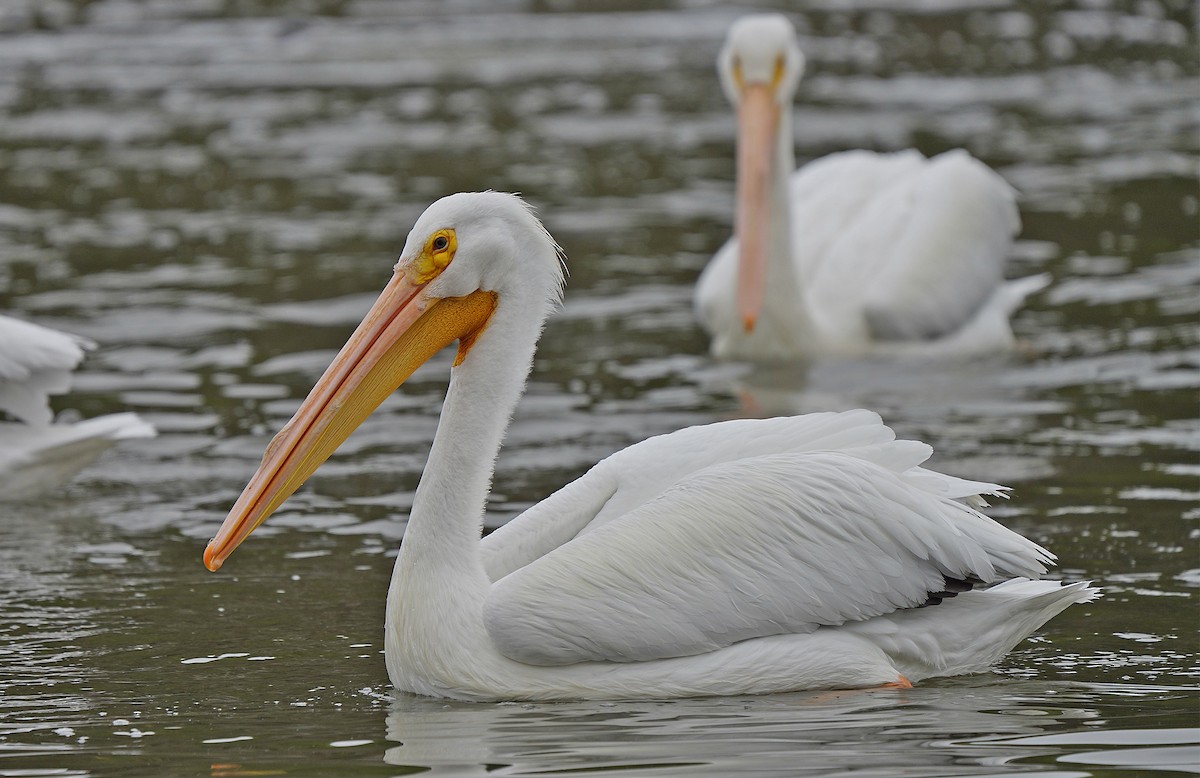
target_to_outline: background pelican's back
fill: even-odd
[[[818,160],[820,177],[797,174],[793,195],[797,206],[796,249],[810,289],[810,300],[820,322],[830,330],[880,341],[917,341],[938,339],[963,327],[995,293],[1003,279],[1004,264],[1020,224],[1013,190],[1000,176],[962,150],[955,150],[927,160],[914,151],[893,155],[853,152]],[[857,194],[855,206],[839,222],[829,216],[834,203],[851,200]],[[813,202],[811,209],[799,204]]]

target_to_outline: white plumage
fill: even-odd
[[[1010,349],[1014,341],[1008,318],[1027,296],[1049,283],[1046,274],[1005,283],[1003,267],[1020,224],[1014,191],[1000,176],[961,149],[927,159],[915,150],[886,154],[856,150],[827,156],[794,171],[790,107],[804,65],[791,24],[780,15],[758,15],[741,19],[732,28],[718,64],[725,90],[739,111],[737,234],[752,238],[746,247],[733,237],[716,254],[697,283],[695,302],[698,318],[712,337],[712,351],[717,356],[769,360],[828,354],[888,353],[961,356]]]
[[[1002,494],[1004,487],[946,476],[920,467],[932,451],[922,443],[895,440],[893,432],[868,410],[725,422],[655,437],[619,452],[481,541],[482,514],[500,441],[525,382],[538,334],[562,282],[556,245],[523,203],[509,194],[452,195],[430,206],[410,234],[392,281],[284,430],[271,443],[260,467],[206,551],[205,564],[215,570],[252,529],[276,508],[386,395],[442,344],[459,339],[459,355],[389,589],[384,642],[389,675],[398,689],[427,695],[476,700],[650,697],[756,693],[811,688],[901,685],[930,676],[983,670],[1058,611],[1096,595],[1089,586],[1036,581],[1053,558],[1046,550],[977,512],[981,493]],[[954,595],[974,582],[999,585]]]
[[[0,316],[0,411],[15,419],[16,423],[0,422],[0,498],[25,499],[49,492],[59,487],[118,440],[155,436],[155,429],[133,413],[112,414],[74,423],[54,423],[49,403],[50,396],[69,390],[71,374],[94,344],[87,339],[9,317]]]
[[[9,317],[0,316],[0,410],[30,425],[45,425],[51,423],[52,415],[48,402],[51,395],[64,393],[69,389],[71,373],[83,359],[86,350],[93,349],[96,345],[87,339]]]
[[[485,626],[503,654],[535,664],[567,664],[587,660],[640,661],[712,651],[742,640],[776,634],[809,633],[822,626],[836,626],[922,605],[946,580],[976,577],[986,582],[1017,576],[1040,576],[1051,558],[1045,551],[962,504],[930,493],[904,477],[909,465],[902,444],[894,452],[880,446],[867,454],[900,465],[894,470],[848,451],[785,452],[740,458],[706,468],[660,488],[657,496],[597,530],[586,527],[575,539],[505,576],[490,589],[485,605]],[[616,482],[629,469],[618,461],[607,465]]]

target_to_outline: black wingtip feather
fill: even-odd
[[[942,590],[935,592],[929,592],[927,600],[918,607],[924,607],[938,605],[945,599],[952,598],[963,592],[969,591],[984,582],[974,575],[969,575],[964,578],[956,578],[948,576],[944,576],[943,586]]]

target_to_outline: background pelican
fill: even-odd
[[[67,481],[105,450],[120,440],[155,436],[155,428],[133,413],[116,413],[74,423],[54,423],[49,405],[49,396],[69,390],[70,375],[94,344],[84,338],[0,315],[0,410],[18,421],[0,423],[0,498],[27,498],[51,491]]]
[[[1054,614],[1096,593],[1085,585],[1035,581],[1053,556],[967,506],[1004,487],[952,478],[919,467],[932,451],[924,443],[897,441],[876,415],[865,411],[719,423],[655,437],[618,453],[481,541],[482,514],[501,440],[522,391],[544,320],[559,299],[563,272],[556,243],[518,197],[479,192],[445,197],[426,210],[409,235],[391,281],[288,424],[269,445],[262,463],[205,552],[205,565],[215,571],[246,536],[288,497],[389,394],[429,357],[456,339],[459,345],[442,414],[389,588],[385,633],[387,668],[400,690],[464,700],[653,697],[754,693],[821,687],[902,686],[926,677],[983,670]],[[1000,583],[984,591],[968,591],[976,583]]]
[[[1050,281],[1046,274],[1004,283],[1003,265],[1020,223],[1012,188],[994,172],[961,149],[928,159],[914,149],[888,155],[856,150],[827,156],[794,171],[791,103],[805,64],[791,23],[780,14],[746,16],[732,26],[717,63],[722,85],[738,114],[736,235],[718,251],[699,279],[694,300],[699,320],[712,337],[711,351],[718,357],[776,360],[828,353],[851,354],[870,352],[964,355],[1012,348],[1014,339],[1007,319],[1026,297]]]

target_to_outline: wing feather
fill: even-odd
[[[1014,191],[999,175],[964,151],[955,149],[927,160],[912,150],[892,155],[861,151],[832,155],[801,168],[793,182],[796,256],[811,292],[809,298],[819,321],[829,330],[887,341],[929,340],[950,334],[966,324],[1001,286],[1005,260],[1020,226]]]
[[[568,484],[483,538],[481,545],[484,566],[491,580],[495,581],[528,564],[572,539],[599,513],[618,488],[612,468],[604,467],[602,461],[578,479]]]
[[[849,235],[862,232],[861,214],[896,182],[909,179],[920,172],[928,162],[917,149],[889,153],[855,150],[834,153],[809,162],[795,171],[790,181],[793,223],[793,256],[803,282],[812,284],[821,272],[838,269],[827,267],[832,262],[839,262],[837,245]],[[857,264],[886,260],[886,256],[860,255],[853,258]]]
[[[953,332],[964,326],[1001,286],[1005,261],[1020,225],[1013,189],[999,175],[964,151],[956,150],[930,159],[922,171],[892,190],[893,212],[906,212],[906,218],[891,238],[886,263],[868,285],[862,313],[873,336],[880,340],[930,340]]]
[[[499,649],[512,660],[553,666],[591,660],[638,661],[700,653],[754,637],[807,631],[919,606],[944,587],[946,577],[991,581],[1014,576],[1039,576],[1052,558],[1045,550],[955,500],[933,494],[888,468],[843,451],[805,451],[757,456],[714,464],[680,479],[659,496],[553,550],[496,582],[485,603],[485,626]]]
[[[839,413],[820,413],[769,419],[740,419],[693,427],[646,439],[603,460],[585,474],[485,537],[482,542],[484,566],[493,582],[535,560],[582,533],[593,531],[655,498],[674,483],[709,466],[746,457],[792,451],[860,449],[894,441],[894,434],[873,411],[856,410]]]
[[[52,419],[48,401],[49,395],[67,392],[70,382],[70,374],[82,359],[86,349],[94,348],[94,344],[86,339],[8,317],[0,316],[0,411],[6,412],[29,424],[48,424]]]

